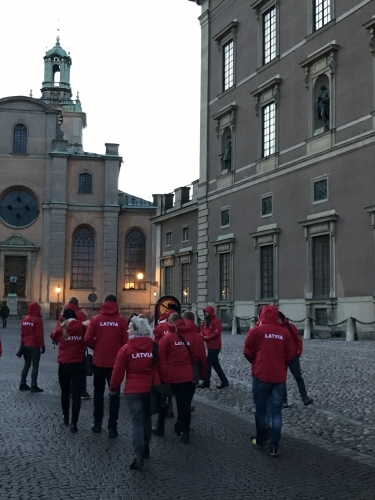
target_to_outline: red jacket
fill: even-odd
[[[131,338],[127,344],[122,347],[117,355],[111,377],[110,386],[110,391],[116,391],[120,387],[126,372],[126,380],[124,390],[124,394],[150,393],[153,380],[156,385],[160,384],[160,380],[157,368],[153,363],[152,351],[154,343],[150,337],[140,337]]]
[[[289,320],[285,319],[281,326],[283,326],[289,331],[292,336],[294,342],[295,348],[295,355],[300,356],[302,355],[303,347],[302,337],[301,336],[298,330],[295,326],[295,325],[289,322]],[[288,327],[287,325],[289,325],[289,329]]]
[[[94,350],[93,361],[94,365],[100,367],[113,367],[119,350],[128,341],[127,322],[120,316],[117,303],[108,301],[101,306],[100,313],[92,318],[88,326],[84,337],[84,341],[86,345]]]
[[[71,303],[67,303],[64,307],[64,311],[68,309],[72,310],[76,313],[77,319],[81,322],[87,321],[87,317],[85,313],[75,304]],[[56,324],[56,328],[58,328],[63,320],[63,314],[61,313]]]
[[[175,383],[191,382],[193,380],[192,363],[197,361],[199,365],[201,378],[204,378],[207,370],[207,362],[205,353],[203,340],[194,328],[193,328],[182,319],[175,322],[178,332],[184,339],[189,346],[190,352],[176,333],[171,332],[163,336],[159,343],[159,371],[161,378],[164,382]]]
[[[41,315],[41,308],[39,304],[35,302],[33,302],[28,305],[28,315],[22,320],[21,331],[21,339],[24,345],[28,347],[45,347],[44,340],[44,336],[43,323]]]
[[[169,319],[165,318],[160,321],[159,319],[159,322],[153,330],[154,335],[154,339],[156,343],[159,343],[160,339],[166,334],[169,332],[169,325],[168,320]]]
[[[203,310],[209,314],[210,314],[209,326],[207,326],[206,320],[203,321],[201,329],[201,334],[205,339],[207,349],[221,349],[222,345],[221,337],[222,329],[222,324],[220,320],[214,315],[214,307],[208,306]]]
[[[260,319],[260,325],[253,328],[248,332],[244,347],[244,355],[252,365],[252,375],[264,382],[275,383],[281,383],[286,381],[286,367],[295,355],[295,347],[292,336],[286,328],[278,324],[278,310],[276,306],[268,305],[262,308]]]
[[[66,326],[69,337],[65,339],[63,335],[63,331],[61,326],[59,326],[49,335],[53,341],[59,342],[59,348],[57,360],[60,364],[75,363],[81,363],[84,361],[85,353],[84,335],[85,329],[81,322],[72,318],[68,320]]]

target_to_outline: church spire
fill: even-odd
[[[44,80],[42,84],[42,100],[43,100],[49,103],[63,102],[71,99],[72,95],[72,91],[70,85],[70,69],[72,62],[70,55],[61,47],[59,34],[57,34],[55,46],[51,49],[47,51],[44,57]],[[57,31],[59,32],[59,27]]]

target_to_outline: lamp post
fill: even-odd
[[[59,315],[59,296],[61,291],[61,287],[58,285],[55,290],[56,290],[57,296],[57,302],[56,315],[56,319],[58,319]]]

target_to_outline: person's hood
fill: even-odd
[[[278,313],[278,309],[276,306],[272,305],[267,305],[262,308],[260,315],[260,320],[261,324],[278,324],[279,315]]]
[[[82,323],[73,318],[71,318],[67,320],[67,330],[70,336],[71,335],[72,336],[76,334],[82,334]]]
[[[38,303],[34,302],[30,302],[28,306],[28,314],[32,316],[41,316],[41,307]]]
[[[160,315],[158,319],[158,323],[160,323],[166,320],[169,316],[169,311],[166,312]]]
[[[212,317],[214,316],[215,312],[215,311],[214,307],[211,306],[207,306],[202,310],[211,316]]]
[[[149,352],[153,342],[151,338],[150,337],[142,336],[134,336],[136,337],[129,339],[129,344],[133,350],[134,349],[137,352],[144,352],[148,351]]]
[[[185,334],[183,333],[189,332],[190,329],[189,328],[184,319],[178,319],[176,320],[175,320],[173,325],[171,325],[172,327],[171,331],[175,331],[175,330],[174,326],[177,328],[178,333]]]
[[[184,319],[186,325],[190,332],[194,332],[199,333],[199,327],[192,321],[188,319]]]
[[[114,302],[110,301],[103,303],[100,309],[100,313],[102,314],[112,316],[110,315],[115,315],[119,314],[119,311],[118,304]]]
[[[67,303],[64,307],[64,310],[68,310],[66,309],[73,310],[75,312],[81,311],[80,310],[80,308],[75,304],[71,303]]]

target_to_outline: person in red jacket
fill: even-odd
[[[181,440],[184,444],[189,444],[189,439],[191,412],[191,404],[195,391],[196,386],[193,380],[193,364],[197,363],[199,367],[199,374],[201,378],[205,378],[207,367],[203,341],[202,337],[192,328],[187,324],[180,314],[176,313],[169,316],[169,322],[171,326],[171,330],[169,334],[163,336],[159,343],[159,371],[163,382],[170,383],[176,399],[178,416],[174,428],[176,433],[182,435]]]
[[[205,379],[201,384],[196,387],[201,388],[209,388],[212,368],[215,370],[221,382],[217,389],[222,389],[229,386],[228,380],[219,362],[219,356],[222,345],[221,337],[222,329],[222,323],[215,315],[215,310],[211,305],[204,308],[204,320],[201,329],[201,333],[206,343],[207,349],[207,375]]]
[[[86,348],[84,342],[84,337],[85,329],[81,321],[77,320],[76,312],[72,309],[65,309],[62,315],[62,321],[58,327],[52,332],[50,336],[52,340],[59,343],[59,348],[57,360],[59,364],[58,374],[61,391],[61,402],[64,424],[69,426],[70,391],[72,394],[72,414],[70,431],[74,433],[77,432],[77,425],[81,404],[81,389],[85,375],[84,361]]]
[[[282,417],[282,406],[286,385],[286,368],[295,355],[295,349],[293,340],[288,330],[279,324],[278,308],[273,305],[265,305],[262,310],[260,316],[260,324],[249,331],[247,335],[244,347],[244,355],[252,365],[253,387],[253,395],[256,407],[255,417],[257,433],[256,438],[251,438],[251,443],[261,448],[267,437],[266,416],[267,399],[271,396],[272,427],[270,433],[270,456],[278,456],[278,445],[281,437]]]
[[[153,357],[153,349],[154,343],[151,338],[151,329],[146,319],[134,316],[130,321],[128,330],[129,342],[121,348],[117,355],[111,378],[110,387],[111,394],[116,394],[120,387],[126,373],[124,392],[132,421],[133,448],[136,456],[129,468],[139,471],[143,466],[143,460],[149,458],[150,454],[149,445],[151,438],[150,394],[153,381],[157,386],[160,382],[156,364]]]
[[[87,328],[84,339],[86,345],[94,350],[93,360],[94,396],[94,423],[91,430],[95,433],[100,433],[102,429],[102,424],[104,412],[104,393],[106,382],[109,386],[116,357],[121,347],[128,342],[127,324],[126,320],[120,316],[116,296],[112,295],[108,295],[101,306],[100,313],[92,318]],[[111,395],[109,405],[109,416],[108,425],[109,437],[114,438],[118,436],[117,425],[120,404],[119,391],[115,394]]]
[[[58,328],[63,320],[63,312],[68,309],[72,310],[75,312],[77,320],[83,323],[87,321],[87,317],[85,313],[79,308],[79,300],[75,297],[71,297],[68,302],[68,303],[64,305],[63,311],[60,315],[57,321],[55,328]],[[91,397],[87,390],[87,380],[86,375],[83,379],[81,390],[81,399],[84,400],[90,399]]]
[[[288,367],[290,371],[295,379],[299,390],[300,395],[305,406],[307,406],[313,403],[313,399],[308,397],[303,377],[302,376],[300,364],[300,358],[302,354],[303,346],[301,335],[297,329],[294,324],[290,323],[283,313],[279,311],[279,323],[283,326],[289,331],[292,336],[295,347],[295,355],[291,362],[289,363]],[[287,399],[287,389],[285,392],[285,397],[283,403],[283,408],[290,408]]]
[[[40,357],[45,351],[44,334],[43,323],[41,315],[41,308],[39,304],[35,302],[33,302],[28,305],[28,315],[22,320],[21,331],[21,341],[23,345],[24,366],[21,375],[21,380],[19,388],[20,391],[43,392],[43,389],[39,388],[37,384]],[[27,376],[32,363],[31,383],[31,387],[27,385]]]

